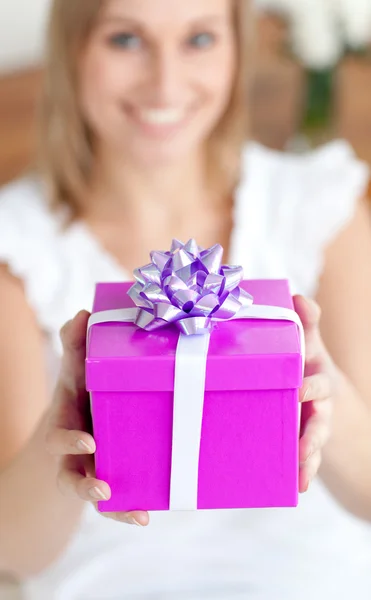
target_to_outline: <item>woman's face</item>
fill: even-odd
[[[230,98],[236,67],[236,49],[231,0],[106,0],[95,27],[90,36],[82,56],[79,87],[81,108],[85,119],[103,147],[118,152],[124,157],[139,166],[163,165],[180,159],[198,148],[213,130],[226,110]]]

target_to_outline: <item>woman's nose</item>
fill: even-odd
[[[151,93],[156,102],[160,104],[169,105],[177,102],[182,91],[184,70],[182,60],[173,48],[167,48],[155,53],[151,66],[151,82],[152,88]]]

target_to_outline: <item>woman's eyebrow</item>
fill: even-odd
[[[99,25],[123,25],[121,24],[129,25],[137,27],[141,25],[140,21],[128,17],[124,17],[121,15],[116,15],[112,14],[112,15],[101,16],[97,21]]]
[[[136,27],[141,28],[145,28],[149,24],[139,19],[134,19],[131,17],[126,17],[122,15],[111,13],[113,14],[103,15],[98,19],[98,25],[127,25]],[[188,26],[192,27],[196,27],[208,25],[213,24],[220,24],[225,22],[225,17],[221,15],[211,15],[193,20],[188,23]]]

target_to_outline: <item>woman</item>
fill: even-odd
[[[0,502],[0,567],[23,577],[26,599],[221,598],[290,599],[368,597],[371,589],[370,531],[360,519],[371,519],[371,419],[370,396],[371,282],[369,260],[371,240],[364,197],[369,173],[342,141],[304,157],[282,156],[252,143],[244,147],[246,49],[251,25],[245,0],[189,0],[179,3],[172,0],[78,0],[74,2],[53,1],[43,118],[43,180],[18,182],[3,190],[0,206],[1,311],[0,320],[1,449]],[[61,353],[58,331],[80,308],[90,308],[95,281],[130,279],[133,268],[146,262],[149,250],[168,247],[173,236],[183,240],[193,237],[205,248],[219,241],[227,251],[226,261],[243,265],[246,277],[289,277],[294,292],[317,298],[323,315],[319,332],[319,312],[312,302],[298,295],[294,301],[306,329],[307,355],[301,447],[300,489],[305,492],[323,460],[321,478],[314,481],[297,510],[153,514],[149,528],[123,528],[117,521],[147,525],[148,514],[98,516],[91,503],[110,494],[108,483],[95,480],[90,464],[96,446],[83,421],[88,404],[84,389],[84,335],[88,315],[83,311],[64,330],[65,357],[54,400],[49,399]]]

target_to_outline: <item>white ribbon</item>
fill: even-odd
[[[175,363],[172,452],[170,492],[170,511],[197,510],[199,460],[204,401],[206,369],[210,334],[188,336],[180,334],[176,352]],[[298,326],[302,358],[303,374],[305,362],[305,341],[303,325],[297,313],[293,310],[274,306],[253,305],[242,309],[231,320],[253,319],[258,320],[280,320],[293,322]],[[88,324],[88,332],[93,325],[101,323],[135,323],[138,308],[129,308],[104,311],[95,313],[90,318]]]

